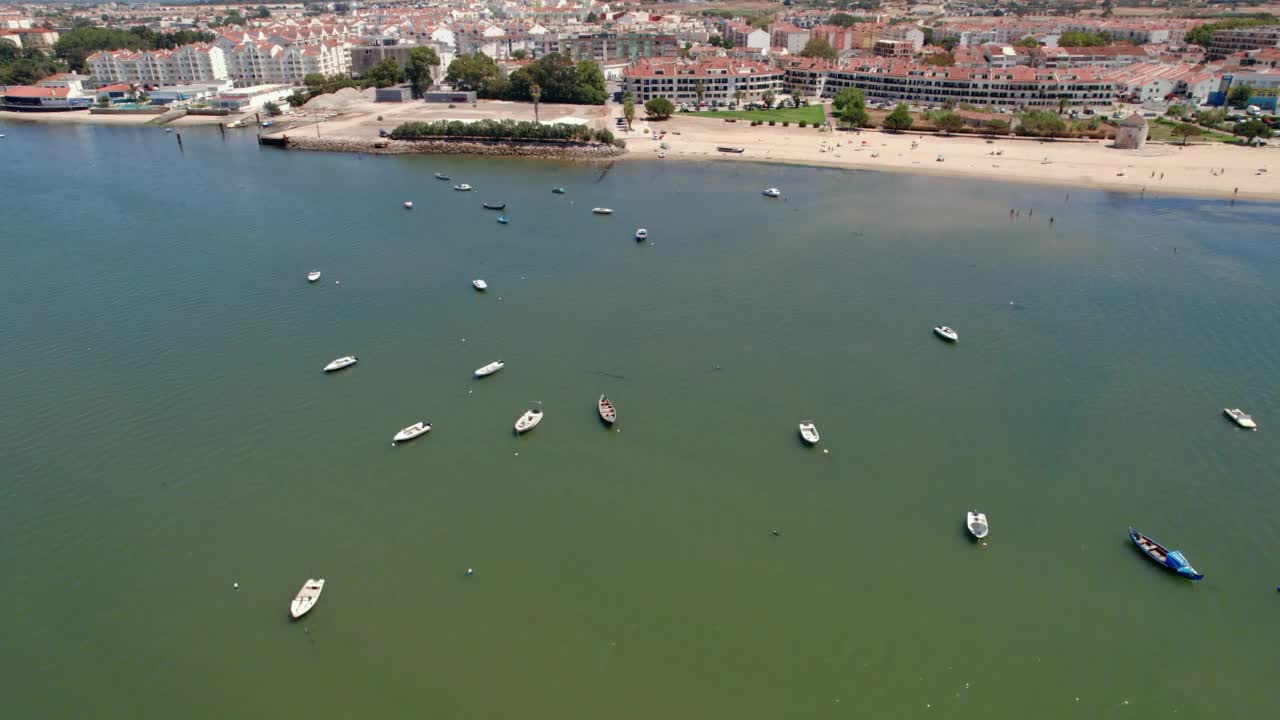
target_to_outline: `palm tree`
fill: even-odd
[[[697,100],[698,110],[702,106],[705,90],[702,80],[697,80],[695,84],[695,93]]]
[[[535,121],[540,123],[539,112],[539,106],[542,90],[538,84],[534,83],[529,86],[529,93],[535,108]]]
[[[1058,103],[1058,111],[1059,115],[1063,114],[1069,106],[1069,101],[1067,97],[1064,96],[1059,98]]]

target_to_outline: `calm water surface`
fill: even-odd
[[[259,150],[249,131],[183,130],[184,150],[159,129],[9,125],[5,132],[0,277],[4,480],[0,484],[0,673],[9,717],[841,718],[1262,718],[1280,706],[1274,646],[1280,629],[1280,459],[1278,205],[1151,197],[894,175],[738,164],[620,163],[612,168],[457,158],[382,158]],[[1208,579],[1192,585],[1144,560],[1126,540],[1129,523],[1187,554]],[[308,576],[328,579],[322,602],[304,622],[289,622],[288,601]],[[964,511],[981,507],[994,528],[985,548],[964,536]],[[393,450],[390,435],[420,418],[435,424],[429,436]],[[1246,407],[1263,430],[1238,432],[1220,416],[1223,405]],[[533,433],[515,439],[510,424],[536,402],[547,417]],[[619,406],[616,432],[605,431],[593,413],[600,392]],[[358,354],[359,367],[328,377],[319,368],[339,355]],[[822,445],[802,447],[795,428],[805,418],[819,424]],[[954,325],[962,341],[950,347],[930,336],[933,323]],[[499,226],[481,201],[507,201],[511,225]],[[508,368],[481,382],[470,371],[497,358]],[[455,194],[435,170],[477,189]]]

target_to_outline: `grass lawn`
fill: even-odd
[[[786,108],[770,110],[740,110],[732,111],[728,110],[675,113],[672,117],[683,117],[690,116],[716,118],[735,118],[749,121],[754,120],[798,123],[802,121],[819,125],[826,120],[822,105],[813,104],[798,108]]]
[[[1182,138],[1173,134],[1174,124],[1163,121],[1149,122],[1148,139],[1176,143],[1182,143]],[[1188,142],[1192,143],[1209,141],[1224,142],[1239,142],[1239,137],[1229,134],[1202,128],[1202,135],[1189,137]]]

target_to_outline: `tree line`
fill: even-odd
[[[85,70],[85,59],[97,51],[125,49],[136,50],[169,49],[196,42],[212,42],[216,36],[208,32],[184,30],[166,33],[160,33],[145,27],[135,27],[127,30],[94,26],[89,24],[80,24],[60,36],[54,47],[55,56],[64,62],[73,70],[79,72]]]
[[[598,64],[590,60],[575,62],[556,53],[552,53],[512,72],[509,76],[505,75],[494,60],[482,52],[458,55],[447,68],[445,80],[455,88],[476,92],[479,97],[523,101],[542,101],[555,103],[603,105],[607,99],[605,81]]]
[[[399,140],[418,140],[444,138],[472,138],[538,141],[567,141],[601,143],[623,146],[622,141],[616,139],[608,129],[597,130],[584,125],[572,125],[563,123],[545,124],[530,121],[496,120],[487,119],[473,122],[452,121],[412,122],[403,123],[391,132],[391,138]]]

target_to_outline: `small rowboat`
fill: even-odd
[[[393,446],[397,443],[412,440],[430,431],[432,426],[425,421],[420,421],[401,430],[393,437]]]
[[[442,173],[436,172],[438,173],[434,173],[434,178],[440,180],[446,181],[452,179],[447,175]]]
[[[978,539],[983,539],[989,534],[989,526],[985,514],[975,510],[967,513],[966,520],[966,525],[971,535]]]
[[[1203,579],[1204,575],[1196,571],[1185,558],[1180,551],[1170,551],[1131,527],[1128,530],[1130,538],[1145,555],[1155,562],[1189,579],[1197,581]]]
[[[472,187],[468,184],[462,183],[464,184],[459,184],[454,186],[454,191],[471,191]]]
[[[1238,408],[1224,408],[1224,414],[1228,417],[1241,428],[1257,431],[1257,425],[1250,415]]]
[[[617,412],[615,407],[605,395],[601,395],[598,401],[598,411],[602,421],[611,426],[617,420]]]
[[[514,429],[517,435],[521,434],[530,430],[539,424],[543,416],[543,411],[540,409],[530,409],[518,418],[514,425]]]
[[[307,274],[307,278],[308,282],[315,283],[320,279],[321,275],[321,271],[313,271]]]
[[[479,368],[474,373],[474,377],[484,377],[493,374],[502,369],[506,365],[501,361],[496,361]]]
[[[335,359],[324,367],[323,371],[327,373],[337,371],[352,366],[358,362],[357,356],[346,356]]]
[[[745,147],[718,146],[717,150],[721,152],[727,153],[740,154],[745,153]]]
[[[506,208],[506,203],[482,203],[482,208],[490,210],[502,210]]]
[[[592,208],[592,213],[600,215],[609,215],[613,214],[613,210],[609,208],[600,207]]]
[[[802,438],[809,445],[815,445],[819,442],[820,438],[819,434],[814,423],[810,422],[803,422],[799,424],[799,431]]]
[[[404,208],[406,209],[412,209],[414,205],[412,201],[407,201],[403,203]]]
[[[472,283],[474,288],[478,291],[483,291],[487,290],[487,282],[482,279],[476,279],[472,281]]]
[[[551,191],[555,194],[564,194],[568,191],[563,187],[556,187]]]
[[[636,241],[645,241],[648,237],[648,230],[644,228],[641,228],[636,230],[635,236]]]
[[[308,579],[290,605],[291,616],[295,619],[300,618],[311,610],[318,601],[325,583],[325,579]]]
[[[768,197],[775,198],[780,197],[781,193],[779,189],[770,187],[762,191],[762,194]]]
[[[933,329],[934,333],[943,339],[949,342],[954,343],[958,341],[958,333],[948,326],[935,326]]]

